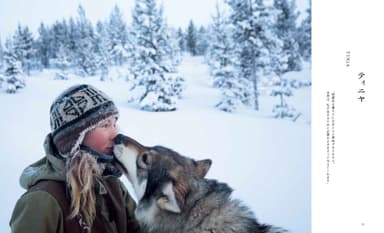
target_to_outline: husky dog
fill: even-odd
[[[280,228],[258,223],[252,212],[238,200],[230,199],[232,190],[227,184],[204,178],[212,163],[209,159],[197,161],[183,156],[172,150],[161,146],[147,147],[128,137],[120,134],[115,139],[114,153],[124,170],[127,177],[132,184],[137,197],[139,201],[135,214],[144,232],[153,233],[280,233],[288,231]]]

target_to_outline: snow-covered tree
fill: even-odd
[[[0,72],[2,70],[4,57],[3,45],[2,44],[1,37],[0,40]]]
[[[0,40],[0,90],[2,87],[2,85],[5,79],[4,78],[2,74],[3,65],[4,61],[4,53],[3,46],[1,41],[1,37]]]
[[[247,79],[252,83],[253,89],[253,106],[255,110],[259,110],[259,102],[258,98],[259,94],[259,79],[267,70],[270,63],[269,58],[269,52],[276,40],[276,35],[272,32],[273,18],[274,15],[270,13],[270,8],[265,6],[262,0],[249,0],[245,1],[241,0],[225,0],[232,10],[229,18],[233,28],[232,38],[236,46],[234,49],[238,65],[236,65],[237,73],[240,77]]]
[[[252,84],[246,79],[240,76],[238,76],[235,68],[236,64],[236,58],[234,52],[234,46],[232,39],[232,31],[227,18],[220,10],[218,5],[216,5],[216,13],[212,18],[212,24],[209,30],[209,41],[206,59],[210,67],[210,72],[213,78],[213,85],[221,90],[222,95],[220,100],[216,107],[224,111],[231,112],[235,111],[240,105],[246,104],[250,104],[252,99]]]
[[[235,59],[234,46],[232,38],[232,31],[227,17],[223,15],[223,12],[219,9],[219,5],[216,5],[216,12],[214,16],[212,16],[212,23],[209,28],[209,41],[206,55],[205,59],[210,68],[210,73],[214,79],[213,83],[214,87],[221,87],[220,82],[222,80],[216,80],[216,73],[219,72],[226,67],[233,64],[233,60]],[[222,75],[218,76],[222,78]]]
[[[178,28],[177,31],[177,39],[179,47],[182,52],[187,51],[186,38],[186,37],[182,29],[180,28]]]
[[[0,89],[2,89],[3,84],[5,80],[5,79],[2,73],[0,73]]]
[[[69,43],[69,30],[68,25],[65,19],[61,20],[63,21],[57,21],[53,24],[51,28],[50,33],[52,37],[51,44],[51,49],[53,50],[52,55],[53,53],[53,58],[56,58],[57,56],[58,48],[61,46],[65,46],[66,48]]]
[[[36,44],[37,48],[36,49],[37,57],[40,61],[41,66],[45,68],[48,68],[50,64],[49,62],[51,58],[53,58],[52,52],[54,52],[54,50],[50,48],[52,43],[52,39],[50,31],[44,24],[45,23],[41,23],[38,29],[39,36],[38,37],[36,41],[38,43]]]
[[[25,79],[23,74],[21,62],[18,60],[18,56],[15,49],[13,42],[9,39],[6,44],[6,49],[4,53],[5,67],[4,73],[5,79],[4,81],[6,86],[5,87],[7,93],[16,93],[17,90],[25,87],[26,83],[25,84]]]
[[[134,76],[135,85],[132,91],[137,95],[135,99],[139,102],[142,109],[150,111],[171,111],[176,109],[176,97],[172,86],[176,79],[171,79],[169,73],[174,70],[172,59],[169,52],[172,46],[169,43],[168,29],[163,17],[162,8],[158,9],[155,0],[136,0],[133,14],[132,27],[131,27],[133,55],[130,61],[129,69]]]
[[[111,54],[114,64],[121,65],[126,62],[129,56],[128,52],[129,48],[129,38],[128,27],[118,6],[116,5],[113,9],[109,17],[107,29],[109,36],[109,53]]]
[[[288,103],[287,99],[293,95],[292,89],[290,86],[290,84],[286,78],[276,76],[273,83],[273,88],[271,92],[271,95],[279,98],[279,103],[274,106],[273,111],[275,117],[278,118],[293,118],[297,116],[298,114],[294,107]]]
[[[182,58],[182,50],[179,45],[181,45],[179,43],[177,31],[173,28],[168,28],[168,34],[165,35],[168,41],[169,46],[165,47],[167,48],[167,53],[171,63],[170,68],[171,68],[170,72],[177,72],[176,67],[177,67],[181,64]]]
[[[218,109],[228,112],[233,112],[237,110],[237,108],[243,105],[248,105],[252,102],[253,98],[252,93],[253,95],[252,83],[247,79],[237,76],[233,65],[228,65],[217,72],[215,78],[220,82],[221,98],[219,102],[216,106]]]
[[[279,39],[283,41],[283,49],[288,56],[288,64],[286,72],[291,71],[297,71],[301,70],[301,57],[299,51],[299,46],[298,42],[295,37],[297,29],[296,28],[296,22],[299,14],[296,9],[295,0],[274,0],[274,9],[277,10],[277,16],[275,26],[275,32]]]
[[[294,87],[294,83],[290,82],[284,75],[287,71],[289,64],[289,60],[290,54],[288,50],[284,50],[284,45],[282,40],[281,43],[277,43],[275,49],[271,50],[270,58],[271,62],[270,69],[271,67],[272,85],[271,96],[278,98],[278,104],[276,104],[272,110],[276,118],[295,118],[298,114],[293,105],[289,104],[288,99],[295,94],[293,92]]]
[[[60,43],[58,50],[56,54],[56,59],[53,60],[55,67],[59,69],[59,72],[56,73],[55,78],[56,79],[64,80],[68,79],[68,74],[67,70],[70,66],[70,59],[69,52],[65,45],[61,44]]]
[[[97,60],[95,54],[95,41],[93,28],[91,22],[87,19],[84,8],[80,5],[78,8],[78,18],[76,24],[78,31],[79,38],[75,42],[76,46],[76,50],[74,51],[75,55],[75,59],[76,65],[78,70],[77,70],[80,75],[95,75],[97,70]]]
[[[13,37],[13,50],[15,53],[16,57],[21,63],[22,68],[24,72],[28,75],[29,75],[33,65],[34,61],[33,62],[35,50],[34,49],[34,41],[31,33],[28,27],[21,27],[21,25],[18,25],[18,27]]]
[[[79,43],[78,42],[81,38],[81,34],[77,24],[75,20],[71,17],[70,17],[68,25],[69,31],[69,36],[67,48],[69,49],[70,53],[71,60],[72,66],[73,67],[75,68],[77,65],[77,56],[79,47]]]
[[[105,81],[110,78],[108,78],[109,71],[109,67],[111,64],[112,60],[112,56],[109,49],[111,46],[110,47],[110,42],[107,31],[104,25],[104,24],[99,21],[96,26],[96,28],[97,32],[95,36],[96,38],[96,47],[97,63],[98,67],[101,72],[101,76],[100,79],[101,81]]]
[[[168,77],[168,83],[170,83],[172,91],[171,90],[171,95],[176,97],[179,99],[181,99],[183,97],[183,93],[186,88],[186,84],[185,79],[180,76],[176,76],[175,78],[173,77]]]
[[[310,8],[306,10],[307,14],[306,18],[302,21],[300,26],[298,29],[297,40],[299,44],[299,51],[301,55],[302,58],[306,61],[311,61],[311,8]]]
[[[201,26],[197,32],[196,48],[197,54],[198,55],[204,55],[206,52],[208,45],[208,34],[206,29],[202,26]]]
[[[190,20],[187,30],[186,39],[186,43],[187,49],[190,53],[193,56],[197,55],[197,35],[196,28],[192,20]]]

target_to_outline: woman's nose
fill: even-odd
[[[117,136],[118,132],[118,128],[117,127],[113,127],[111,130],[110,136],[112,140]]]

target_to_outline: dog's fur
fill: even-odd
[[[116,157],[120,162],[129,180],[132,184],[139,202],[135,213],[143,231],[153,233],[278,233],[287,232],[286,230],[268,225],[258,223],[252,212],[238,200],[230,199],[232,190],[227,184],[204,178],[211,165],[211,159],[197,161],[180,155],[175,151],[161,146],[147,147],[124,135],[118,135],[115,140],[114,153]]]

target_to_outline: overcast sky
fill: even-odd
[[[134,4],[134,0],[0,0],[0,40],[4,43],[5,39],[16,30],[18,23],[29,26],[32,32],[37,33],[37,29],[40,23],[51,24],[56,20],[60,20],[71,16],[76,17],[78,5],[82,4],[85,9],[87,17],[94,23],[99,19],[102,20],[106,19],[115,5],[118,5],[126,20],[130,23],[130,15]],[[196,25],[205,25],[209,23],[211,19],[211,15],[214,14],[216,1],[223,4],[224,0],[160,0],[157,2],[163,2],[165,16],[169,25],[179,27],[186,28],[191,18]],[[297,0],[297,5],[299,10],[304,11],[309,5],[309,0]]]

